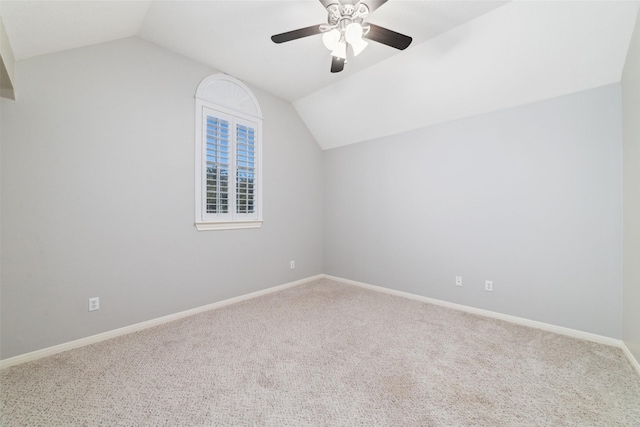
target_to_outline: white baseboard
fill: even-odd
[[[504,314],[440,300],[382,287],[333,276],[324,274],[321,277],[328,279],[376,291],[445,307],[474,314],[498,319],[559,334],[602,344],[617,347],[621,349],[638,375],[640,376],[640,364],[626,346],[622,340],[612,338],[577,330]]]
[[[638,360],[636,360],[636,359],[628,348],[623,341],[621,348],[627,358],[639,376],[640,376],[640,364]]]
[[[265,295],[312,281],[323,278],[323,274],[314,276],[280,285],[203,306],[139,323],[91,336],[54,346],[38,350],[6,359],[0,361],[0,369],[31,361],[66,351],[138,331],[207,311]]]
[[[145,329],[207,311],[265,295],[323,278],[397,296],[441,306],[482,316],[489,317],[589,341],[621,348],[623,352],[635,370],[640,376],[640,364],[634,357],[623,341],[599,335],[518,317],[458,304],[391,289],[324,274],[322,274],[280,285],[210,304],[102,333],[2,360],[0,360],[0,369],[6,368],[98,342]]]
[[[595,334],[527,319],[463,305],[404,292],[337,277],[324,274],[324,278],[376,291],[445,307],[474,314],[498,319],[513,323],[531,327],[568,336],[598,343],[622,348],[623,342],[620,340]]]

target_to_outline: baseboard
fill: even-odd
[[[311,281],[323,278],[323,274],[314,276],[280,285],[203,306],[139,323],[91,336],[24,354],[2,360],[0,360],[0,369],[39,359],[45,357],[98,342],[145,329],[218,308],[265,295],[282,290],[300,285]]]
[[[640,364],[639,362],[634,356],[628,348],[623,342],[621,346],[621,348],[627,358],[632,366],[635,370],[638,375],[640,376]]]
[[[598,343],[622,348],[623,343],[621,340],[554,325],[491,311],[449,302],[391,289],[324,274],[324,278],[376,291],[445,307],[487,317],[494,318],[517,324],[531,327],[568,336]]]
[[[617,347],[621,349],[636,372],[640,377],[640,364],[626,346],[622,340],[612,338],[564,327],[554,325],[500,313],[467,306],[391,289],[324,274],[321,277],[339,282],[393,295],[428,303],[483,316],[494,318],[517,324],[535,328],[559,334],[611,346]]]
[[[518,317],[476,308],[373,285],[324,274],[320,274],[284,284],[206,305],[117,329],[17,356],[0,361],[0,369],[6,368],[98,342],[145,329],[200,313],[272,293],[323,278],[397,296],[437,305],[482,316],[494,318],[559,334],[621,348],[623,352],[636,372],[640,375],[640,364],[626,346],[623,341],[590,333]]]

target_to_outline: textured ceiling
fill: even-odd
[[[282,98],[293,101],[397,54],[395,49],[372,42],[362,54],[348,63],[342,73],[330,74],[331,55],[323,45],[321,36],[313,36],[278,45],[269,40],[271,35],[326,22],[328,14],[318,0],[303,1],[285,1],[181,2],[153,1],[139,33],[141,37],[169,50],[183,54],[257,86],[261,87]],[[444,32],[493,9],[504,3],[477,1],[440,1],[436,2],[391,0],[373,13],[369,21],[414,37],[414,45]]]
[[[0,11],[16,60],[95,44],[136,35],[145,17],[151,1],[58,1],[0,0]]]
[[[295,107],[323,149],[359,142],[435,124],[525,104],[619,82],[638,10],[637,2],[614,2],[531,1],[511,3],[397,55],[295,102]]]
[[[544,99],[619,81],[638,7],[638,1],[518,1],[510,2],[441,0],[437,1],[391,0],[373,13],[368,21],[414,37],[412,45],[402,52],[374,42],[359,56],[349,61],[342,73],[330,74],[330,55],[318,35],[279,45],[272,43],[269,37],[274,34],[325,22],[326,12],[318,0],[148,1],[62,1],[0,0],[0,12],[17,60],[131,36],[137,36],[219,70],[292,102],[320,145],[325,149],[367,140],[424,126]]]

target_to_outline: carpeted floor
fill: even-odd
[[[308,426],[640,426],[640,379],[619,349],[325,280],[321,280],[268,295],[0,371],[0,424],[4,426],[135,426],[139,425],[194,426]]]

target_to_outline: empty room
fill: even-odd
[[[57,1],[0,0],[0,426],[640,426],[640,1],[206,0]]]

